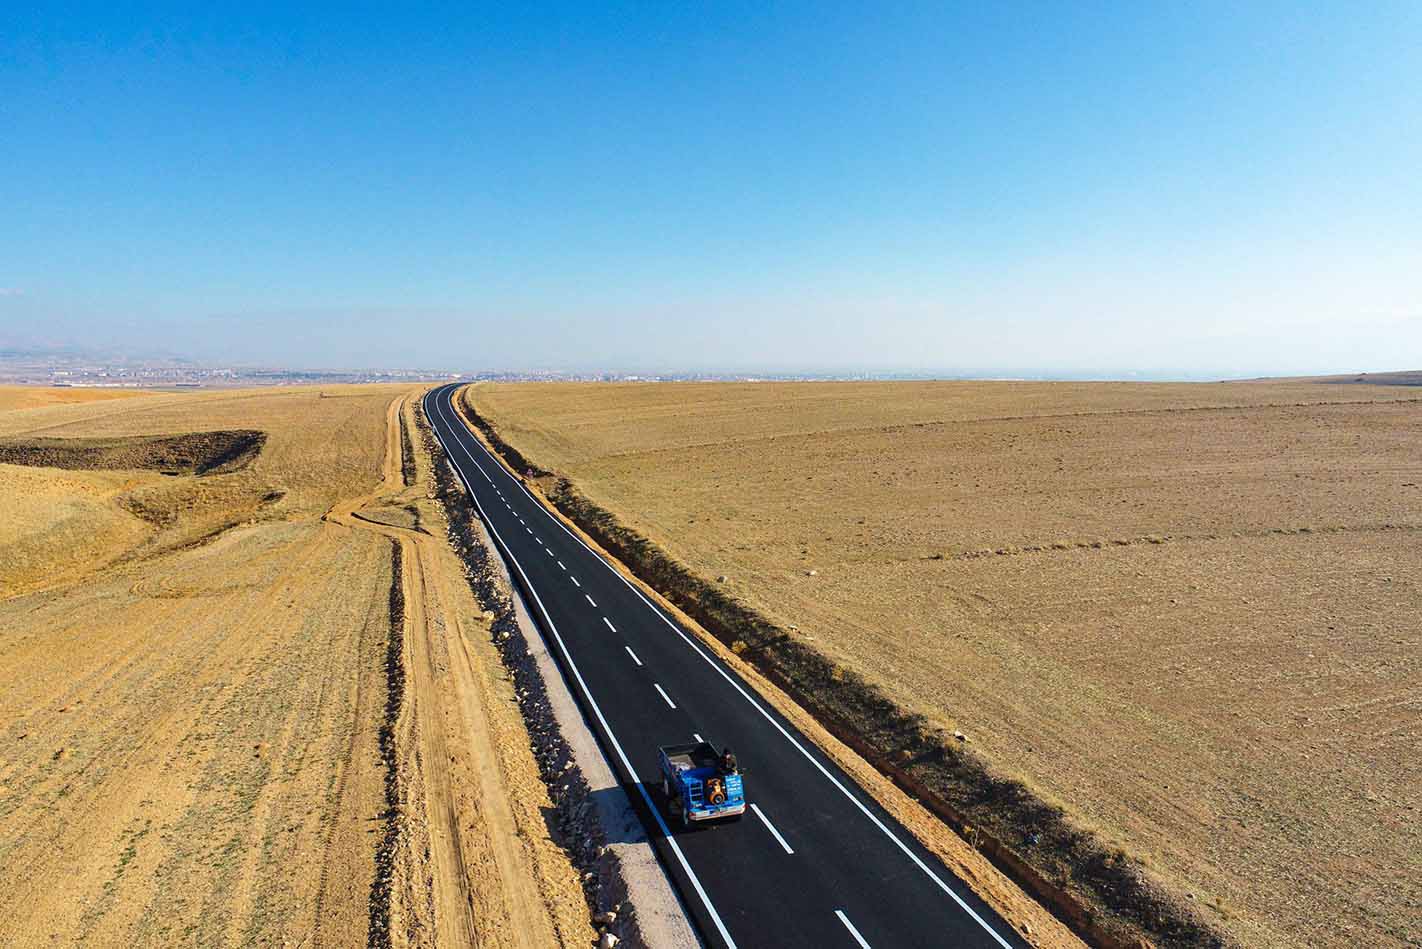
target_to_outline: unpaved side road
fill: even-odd
[[[535,947],[590,944],[595,937],[579,876],[543,818],[552,806],[519,715],[512,686],[491,643],[488,615],[473,598],[457,556],[442,536],[443,514],[427,496],[431,459],[415,440],[401,436],[416,424],[406,399],[391,404],[384,478],[375,493],[332,508],[326,519],[351,530],[383,535],[398,549],[399,585],[391,600],[403,606],[399,654],[403,693],[399,707],[387,709],[388,755],[394,766],[386,844],[379,854],[377,897],[388,905],[376,907],[377,943],[398,946],[488,946]],[[401,464],[402,452],[415,452],[415,465]]]

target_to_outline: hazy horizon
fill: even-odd
[[[857,12],[811,5],[387,12],[343,8],[261,11],[240,4],[161,14],[84,5],[61,16],[37,8],[0,13],[0,106],[7,156],[0,189],[9,224],[0,231],[0,343],[161,352],[213,363],[313,368],[564,369],[644,372],[959,373],[1003,367],[1044,376],[1098,372],[1212,378],[1378,371],[1422,366],[1422,61],[1422,8],[1404,3],[1316,6],[1211,4],[1102,11],[929,5]]]
[[[174,352],[93,349],[74,344],[29,346],[0,337],[0,368],[7,356],[18,353],[61,369],[66,359],[75,364],[120,366],[187,366],[197,369],[231,368],[247,371],[336,372],[421,372],[430,376],[500,376],[539,375],[587,378],[599,376],[657,378],[748,378],[816,380],[855,379],[919,381],[1104,381],[1181,382],[1244,381],[1258,378],[1418,372],[1422,370],[1401,366],[1355,367],[1339,371],[1254,375],[1243,370],[1225,373],[1166,367],[1100,367],[1061,369],[1024,366],[958,366],[954,367],[904,366],[870,369],[851,365],[829,366],[813,369],[771,365],[756,367],[727,365],[696,368],[675,365],[633,366],[623,364],[555,365],[513,364],[501,365],[449,364],[343,364],[313,365],[264,361],[205,360]]]

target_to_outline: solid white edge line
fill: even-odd
[[[532,495],[519,479],[509,475],[510,479],[545,516],[597,559],[605,568],[622,582],[694,651],[739,693],[798,751],[837,789],[848,799],[906,856],[1004,949],[1011,949],[1011,945],[930,868],[861,801],[818,761],[778,722],[695,642],[692,638],[649,601],[640,589],[618,571],[616,567],[591,547]],[[483,472],[482,467],[465,448],[465,455]],[[475,442],[484,453],[489,453],[475,437]],[[499,464],[490,456],[491,464]]]
[[[603,619],[604,622],[612,632],[616,633],[617,631],[615,627],[608,618],[604,616]]]
[[[670,697],[660,685],[661,684],[654,683],[654,687],[656,690],[671,708],[675,710],[677,707]]]
[[[623,646],[636,665],[640,667],[643,666],[642,661],[637,656],[630,646]]]
[[[834,913],[854,938],[862,949],[871,949],[870,945],[853,925],[842,910],[836,909]]]
[[[794,851],[788,844],[784,838],[766,817],[757,804],[751,803],[750,808],[756,815],[788,855],[793,855]]]
[[[590,595],[585,593],[585,597],[591,606],[597,609],[597,605]]]
[[[736,945],[702,885],[642,782],[638,778],[636,773],[571,656],[563,640],[540,598],[520,564],[494,528],[485,517],[485,523],[503,548],[524,581],[582,692],[607,736],[630,781],[636,785],[649,811],[653,816],[663,837],[687,876],[719,934],[730,949],[736,949]],[[483,517],[484,512],[457,461],[435,427],[435,435],[463,481],[470,498]],[[465,455],[482,471],[482,469],[465,448]],[[448,422],[440,411],[441,420]],[[440,406],[435,399],[436,410]]]

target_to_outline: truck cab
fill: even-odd
[[[680,815],[683,826],[688,826],[694,821],[740,817],[746,810],[743,779],[738,770],[724,768],[721,754],[710,742],[701,741],[659,747],[659,763],[663,778],[663,790],[673,815]]]

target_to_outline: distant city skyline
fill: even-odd
[[[724,372],[1105,374],[1205,378],[1408,369],[1422,365],[1422,63],[1422,6],[1406,4],[1207,4],[1107,8],[937,4],[878,7],[730,4],[615,9],[577,5],[406,10],[216,4],[183,10],[17,7],[0,14],[0,114],[6,171],[0,178],[0,345],[76,345],[250,366]]]
[[[786,379],[821,380],[871,379],[880,380],[1165,381],[1225,381],[1264,377],[1167,368],[1141,370],[1100,367],[1092,369],[1051,370],[1029,367],[889,368],[874,370],[846,366],[809,370],[790,367],[771,367],[753,370],[722,366],[695,370],[675,367],[637,368],[616,365],[581,367],[395,365],[311,365],[252,362],[204,361],[183,356],[110,352],[72,347],[19,348],[0,337],[0,383],[20,381],[41,384],[60,381],[80,385],[107,384],[95,381],[106,376],[125,379],[124,384],[151,384],[141,381],[148,376],[247,380],[269,376],[344,376],[374,379],[389,376],[435,380],[446,378],[516,380],[633,380],[654,381]],[[1417,376],[1421,370],[1363,368],[1336,373],[1299,373],[1306,376],[1386,375],[1390,372]]]

